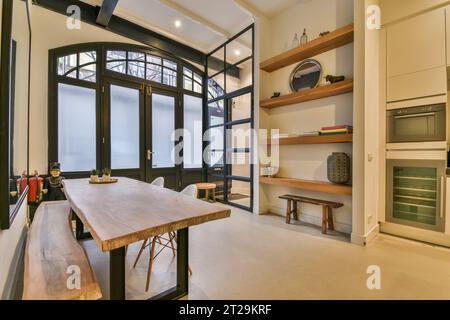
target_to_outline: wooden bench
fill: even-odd
[[[24,287],[23,300],[67,300],[76,299],[85,300],[98,299],[102,297],[101,291],[84,249],[79,244],[74,237],[71,225],[71,209],[67,201],[57,201],[53,202],[43,202],[37,210],[32,224],[28,233],[25,256]],[[80,286],[77,290],[76,281],[72,281],[74,276],[79,271]]]
[[[330,230],[334,230],[333,213],[333,209],[342,207],[344,205],[341,203],[334,202],[322,200],[293,195],[284,195],[279,197],[281,199],[287,200],[286,221],[287,224],[290,224],[291,214],[292,214],[294,219],[298,221],[298,203],[305,203],[322,206],[322,233],[325,234],[327,233],[327,225]]]

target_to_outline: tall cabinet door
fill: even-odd
[[[446,93],[446,23],[445,8],[441,8],[387,27],[387,97],[388,102],[437,95]]]
[[[446,58],[447,66],[450,66],[450,6],[449,6],[445,8],[446,22],[446,42],[447,56]]]

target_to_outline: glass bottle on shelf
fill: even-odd
[[[292,43],[292,48],[295,48],[299,46],[299,40],[298,35],[296,32],[293,40]]]
[[[308,37],[306,33],[306,29],[304,29],[303,33],[300,39],[300,45],[303,45],[307,43],[308,41]]]

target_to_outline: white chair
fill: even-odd
[[[155,179],[149,184],[160,187],[164,187],[164,177],[159,177]]]
[[[172,250],[174,257],[176,254],[176,249],[174,243],[176,240],[176,231],[172,231],[167,234],[168,238],[163,237],[164,235],[155,236],[151,239],[146,239],[143,243],[141,247],[134,263],[133,268],[135,268],[138,261],[144,249],[148,246],[150,251],[149,256],[149,263],[146,282],[146,292],[149,290],[150,280],[153,262],[157,255],[159,255],[165,248],[170,247]],[[197,198],[197,193],[198,191],[196,185],[192,184],[183,189],[180,193],[190,197]],[[163,247],[155,254],[155,250],[156,242]],[[192,270],[189,264],[188,267],[188,272],[192,277]],[[162,240],[167,241],[163,244]]]
[[[180,190],[180,194],[182,194],[195,198],[197,198],[198,190],[196,185],[194,184],[192,184],[186,187],[181,191]]]
[[[156,186],[160,187],[164,187],[164,177],[157,177],[157,178],[153,180],[150,184]],[[125,249],[125,255],[127,255],[128,246],[126,246]],[[139,254],[140,255],[141,251]]]

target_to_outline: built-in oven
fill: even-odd
[[[446,104],[444,103],[429,105],[396,109],[387,111],[387,143],[419,142],[446,141]]]
[[[446,160],[436,158],[433,160],[419,159],[387,159],[386,212],[386,221],[398,224],[440,232],[445,232],[445,204],[446,164]]]

